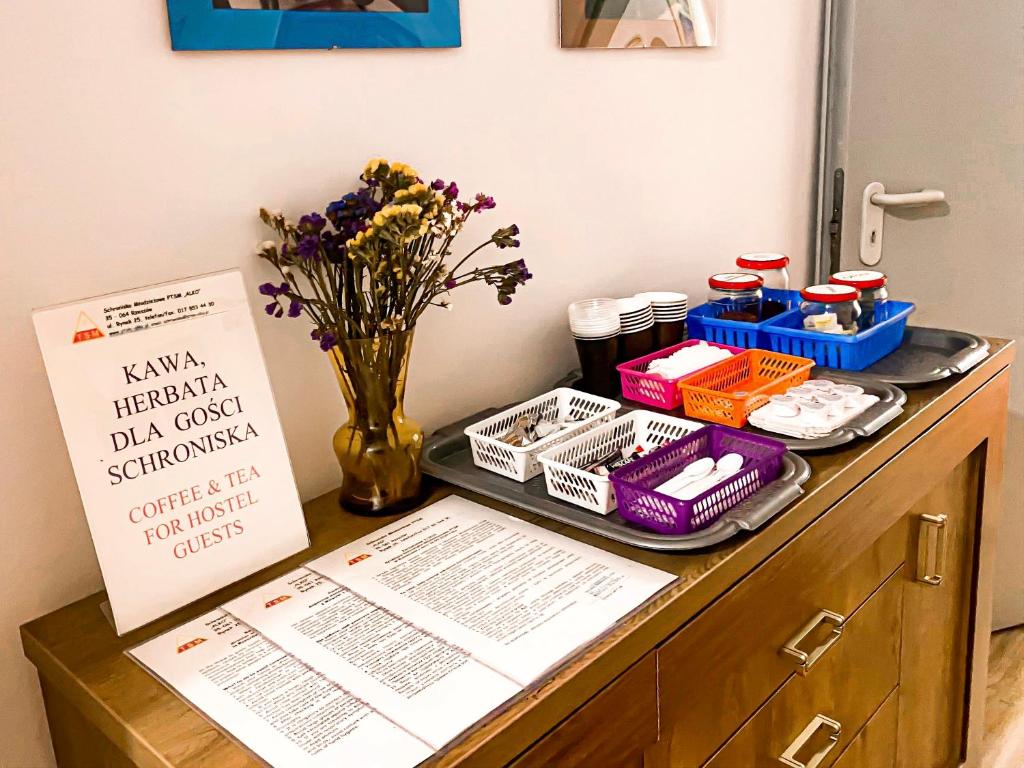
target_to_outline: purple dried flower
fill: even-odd
[[[287,314],[291,318],[295,318],[300,316],[302,311],[302,307],[300,302],[294,299],[290,302]]]
[[[317,257],[319,252],[320,240],[319,236],[315,235],[305,235],[299,242],[296,248],[296,252],[302,259],[307,260],[313,259]]]
[[[459,193],[459,189],[456,182],[452,181],[445,190],[444,193],[445,197],[449,199],[454,199],[458,197]]]
[[[265,313],[272,316],[276,311],[278,306],[275,300],[265,305]]]
[[[268,282],[259,286],[258,291],[262,295],[274,298],[278,296],[286,294],[289,290],[289,285],[286,281],[278,285]]]
[[[336,343],[336,337],[332,332],[326,331],[316,328],[310,334],[312,339],[319,342],[320,348],[324,351],[329,351]]]
[[[468,204],[461,201],[457,201],[456,204],[457,209],[461,212],[464,213],[469,210],[470,206]]]
[[[431,183],[431,188],[436,191],[440,191],[445,188],[446,184],[442,179],[437,179]]]
[[[492,209],[496,207],[496,203],[493,197],[480,193],[475,196],[478,209],[480,211]]]
[[[444,287],[449,290],[454,289],[457,285],[456,280],[452,278],[448,278],[448,279],[444,281]]]
[[[322,351],[329,351],[336,345],[336,339],[333,333],[327,332],[322,334],[319,340],[319,344]]]
[[[298,227],[301,231],[313,234],[319,233],[325,226],[327,222],[320,214],[313,212],[300,218]]]

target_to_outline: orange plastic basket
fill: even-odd
[[[766,404],[772,395],[783,393],[792,387],[807,381],[814,364],[813,360],[757,349],[751,349],[715,364],[677,383],[682,394],[685,413],[690,417],[738,428],[744,426],[750,413]]]

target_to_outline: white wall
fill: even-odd
[[[0,4],[0,315],[3,343],[0,542],[0,762],[6,766],[46,765],[52,760],[34,670],[21,654],[17,625],[102,587],[90,540],[30,321],[30,308],[240,264],[253,286],[269,275],[250,253],[265,235],[254,214],[260,204],[302,213],[348,192],[364,159],[380,154],[412,163],[426,175],[457,179],[464,190],[495,194],[499,204],[479,234],[515,221],[524,229],[522,254],[537,277],[507,309],[484,287],[455,295],[455,312],[434,314],[420,324],[407,409],[430,429],[482,407],[539,392],[573,365],[574,351],[566,329],[565,304],[574,298],[682,288],[700,302],[704,277],[743,250],[780,249],[795,257],[797,276],[806,270],[814,154],[820,2],[722,2],[719,48],[703,51],[559,51],[556,0],[466,0],[463,5],[464,48],[450,51],[370,52],[171,53],[163,2],[35,0]],[[329,439],[344,414],[329,371],[300,322],[273,321],[260,314],[258,322],[301,493],[309,499],[340,482]]]

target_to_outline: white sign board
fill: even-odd
[[[308,546],[308,534],[241,274],[232,270],[35,311],[33,319],[119,634],[129,631]]]

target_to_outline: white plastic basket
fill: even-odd
[[[600,514],[608,514],[617,508],[612,485],[608,477],[587,472],[584,468],[616,451],[629,447],[641,446],[648,452],[702,428],[705,424],[644,410],[637,410],[614,419],[545,452],[538,458],[543,467],[548,495]]]
[[[616,401],[567,388],[558,388],[467,427],[464,432],[469,438],[475,465],[523,483],[544,471],[537,458],[540,454],[613,417],[621,406]],[[559,421],[571,418],[580,419],[578,423],[526,446],[518,447],[507,444],[498,439],[509,431],[519,417],[526,414],[534,414],[539,418]]]

